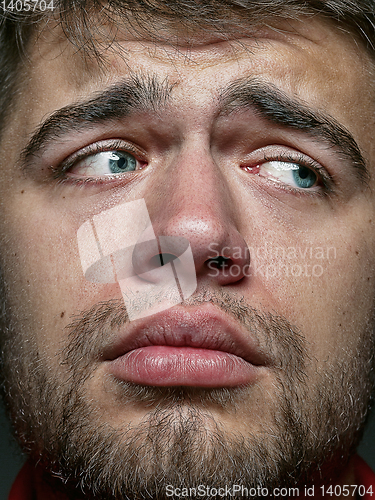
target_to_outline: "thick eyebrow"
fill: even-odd
[[[139,112],[152,110],[156,112],[163,107],[169,99],[173,85],[169,84],[167,79],[160,81],[154,76],[136,74],[98,93],[88,100],[69,105],[56,111],[39,126],[20,155],[21,161],[26,164],[30,158],[38,154],[51,142],[72,131],[80,131],[104,122],[122,119],[134,112]]]
[[[353,136],[347,129],[331,116],[320,110],[312,108],[299,98],[289,95],[272,84],[254,79],[238,79],[220,92],[221,113],[226,115],[248,108],[255,110],[262,117],[274,124],[304,132],[315,139],[322,140],[345,157],[349,159],[359,179],[365,184],[369,178],[369,173],[364,156]]]

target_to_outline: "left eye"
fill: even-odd
[[[140,168],[140,163],[133,154],[123,151],[118,151],[115,150],[111,151],[105,151],[90,155],[78,161],[69,169],[69,173],[74,175],[95,176],[119,175],[120,174],[134,171]]]
[[[275,161],[268,161],[257,166],[256,169],[252,168],[247,168],[247,170],[262,176],[273,178],[275,180],[299,189],[307,189],[315,187],[318,184],[319,178],[316,172],[312,169],[298,163],[274,160]]]

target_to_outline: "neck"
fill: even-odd
[[[331,483],[326,484],[300,488],[299,494],[300,494],[299,498],[306,500],[308,499],[321,500],[329,498],[338,500],[342,500],[350,498],[354,499],[357,498],[356,492],[357,480],[355,472],[355,457],[352,457],[338,478]]]

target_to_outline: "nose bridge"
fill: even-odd
[[[159,218],[160,224],[167,225],[171,231],[186,231],[190,232],[196,230],[204,231],[209,223],[213,231],[214,220],[223,221],[228,214],[226,204],[230,197],[230,192],[220,168],[215,164],[211,150],[211,135],[213,124],[212,107],[212,91],[203,85],[199,94],[196,93],[196,79],[192,82],[185,82],[183,88],[177,86],[175,92],[179,93],[181,106],[174,110],[174,117],[179,135],[179,145],[171,161],[163,170],[162,187],[166,196],[163,212],[169,220],[165,221],[164,217]]]
[[[157,218],[155,228],[158,233],[168,233],[195,239],[192,244],[197,245],[199,237],[202,241],[210,238],[216,241],[221,238],[226,226],[230,223],[232,207],[230,190],[220,169],[215,163],[208,147],[202,144],[186,145],[170,167],[166,170],[162,185],[165,193],[162,209]]]

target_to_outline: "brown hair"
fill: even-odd
[[[22,55],[26,52],[31,35],[44,23],[52,18],[56,22],[60,23],[65,34],[82,52],[99,55],[94,42],[93,32],[100,24],[109,21],[116,25],[113,19],[125,18],[134,29],[145,30],[160,40],[163,24],[168,28],[172,26],[187,30],[208,29],[226,35],[232,33],[248,24],[259,25],[273,18],[295,18],[301,15],[319,15],[331,19],[350,34],[362,41],[369,51],[375,54],[375,0],[210,0],[109,0],[104,4],[99,0],[54,0],[54,11],[45,12],[37,11],[22,12],[6,11],[0,6],[0,135],[2,130],[14,96],[16,92]]]

